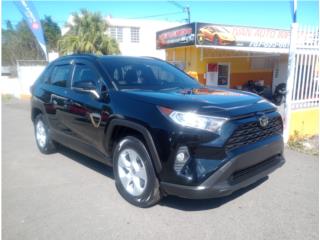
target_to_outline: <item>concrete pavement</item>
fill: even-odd
[[[4,240],[13,239],[44,239],[48,240],[67,239],[184,239],[235,239],[239,240],[280,239],[318,239],[318,213],[318,174],[319,164],[317,158],[288,150],[285,151],[287,163],[269,177],[252,186],[225,198],[206,200],[189,200],[172,197],[164,198],[160,204],[148,209],[140,209],[130,205],[119,195],[114,185],[112,169],[84,156],[67,149],[61,149],[59,153],[43,156],[38,150],[35,143],[28,102],[21,102],[13,100],[2,104],[2,236]]]

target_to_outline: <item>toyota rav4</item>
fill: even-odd
[[[54,152],[58,144],[64,145],[101,162],[113,166],[116,188],[124,199],[139,207],[148,207],[158,202],[162,196],[171,195],[195,199],[214,198],[228,195],[241,188],[248,186],[265,177],[284,163],[282,134],[283,128],[282,118],[273,104],[254,94],[240,91],[205,87],[179,69],[162,60],[146,57],[141,58],[117,56],[70,55],[58,59],[50,63],[31,88],[32,96],[32,105],[31,116],[34,126],[36,143],[40,151],[46,154]]]

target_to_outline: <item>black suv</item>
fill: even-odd
[[[266,176],[284,163],[282,134],[283,128],[282,120],[274,105],[254,94],[238,91],[205,87],[179,69],[168,63],[159,59],[116,56],[70,55],[58,59],[48,65],[46,69],[31,88],[32,96],[32,120],[34,124],[36,143],[41,152],[50,153],[54,151],[58,143],[66,146],[104,163],[113,166],[116,186],[120,194],[129,202],[140,207],[147,207],[156,203],[167,194],[188,198],[209,198],[225,196],[239,189],[249,185]]]

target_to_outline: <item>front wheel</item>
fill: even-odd
[[[119,141],[114,151],[114,155],[113,159],[115,182],[118,191],[124,199],[136,206],[144,208],[149,207],[157,203],[161,198],[159,187],[159,183],[154,171],[150,156],[144,144],[137,138],[130,136],[128,136]]]

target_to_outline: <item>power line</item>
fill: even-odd
[[[187,13],[187,18],[186,20],[189,24],[191,20],[190,13],[190,7],[188,6],[183,6],[175,1],[167,1],[170,3],[183,10],[183,12]]]
[[[172,15],[181,14],[181,12],[170,12],[172,13],[167,13],[155,15],[145,16],[140,17],[128,18],[129,19],[134,19],[149,18],[158,17]]]

